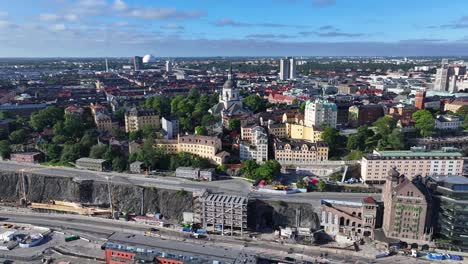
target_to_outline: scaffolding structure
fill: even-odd
[[[242,236],[244,231],[247,227],[247,209],[248,199],[247,197],[221,194],[209,194],[209,195],[201,197],[200,201],[202,204],[202,223],[205,228],[212,227],[213,230],[218,229],[224,234],[226,228],[230,229],[231,235],[232,237],[234,230],[240,230]]]

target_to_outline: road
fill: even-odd
[[[5,171],[14,172],[20,174],[22,169],[26,173],[33,173],[38,175],[71,178],[75,181],[91,180],[105,182],[109,179],[110,183],[121,184],[128,184],[132,185],[177,190],[183,189],[191,192],[205,189],[215,193],[224,193],[242,195],[265,200],[304,203],[310,203],[314,205],[319,205],[321,199],[327,199],[349,201],[357,202],[370,195],[369,194],[357,193],[315,192],[284,195],[280,195],[260,192],[252,190],[250,183],[240,178],[208,182],[199,182],[173,177],[167,177],[159,176],[149,177],[139,174],[118,173],[112,172],[97,172],[72,168],[43,166],[38,164],[19,163],[8,161],[0,161],[0,171]],[[375,199],[380,200],[380,194],[371,194]]]
[[[417,259],[400,256],[394,256],[376,260],[353,255],[352,252],[344,251],[337,253],[328,253],[327,260],[320,258],[321,248],[293,244],[283,245],[276,243],[255,240],[247,241],[239,238],[216,236],[211,236],[212,241],[191,239],[187,235],[171,229],[160,229],[158,232],[162,238],[176,240],[183,240],[192,243],[204,244],[206,246],[216,246],[241,249],[262,256],[267,256],[279,259],[289,256],[293,257],[297,260],[305,260],[312,261],[315,259],[322,260],[327,263],[386,263],[390,264],[401,263],[430,263],[429,261],[421,259]],[[30,224],[38,226],[48,227],[57,230],[69,233],[77,233],[91,240],[103,243],[112,232],[122,232],[142,235],[149,226],[141,225],[130,222],[106,219],[95,218],[77,215],[68,215],[50,214],[31,212],[18,212],[16,208],[0,207],[0,222],[10,222]],[[293,249],[294,254],[287,254]]]
[[[115,220],[101,219],[75,215],[66,215],[35,213],[19,213],[11,209],[0,208],[0,215],[1,217],[0,222],[9,222],[30,224],[60,230],[69,233],[77,233],[81,235],[86,234],[88,239],[104,242],[113,232],[122,232],[142,235],[149,226],[140,225],[130,222],[119,221]],[[168,239],[183,240],[208,246],[218,246],[230,248],[236,248],[251,252],[263,256],[274,257],[281,260],[293,248],[294,254],[288,255],[299,259],[303,258],[311,260],[311,258],[320,256],[320,249],[298,245],[284,245],[263,241],[247,241],[237,238],[217,236],[212,236],[212,241],[202,240],[190,239],[187,234],[167,229],[160,229],[159,232],[163,238]],[[348,256],[329,254],[329,258],[340,263],[350,263],[350,261],[357,263],[367,263],[369,259],[353,256]]]

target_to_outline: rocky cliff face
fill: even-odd
[[[249,210],[248,223],[251,228],[258,231],[266,231],[278,226],[295,226],[314,229],[315,230],[320,227],[320,220],[318,216],[318,212],[319,208],[315,208],[310,204],[278,202],[276,201],[265,201],[256,199],[255,201],[249,201]]]
[[[192,194],[188,192],[180,192],[162,189],[111,183],[110,186],[113,206],[123,212],[138,213],[162,213],[167,219],[182,220],[183,212],[192,212],[193,208],[192,201]],[[61,200],[93,205],[109,205],[108,185],[104,182],[88,181],[81,181],[77,182],[70,178],[51,177],[27,173],[25,173],[26,196],[29,201],[34,202],[48,202],[52,200]],[[22,183],[18,174],[4,172],[0,172],[0,200],[10,202],[18,202],[23,193]]]
[[[112,201],[114,208],[124,212],[137,213],[162,213],[166,219],[180,221],[184,212],[193,212],[193,202],[192,193],[149,187],[145,187],[123,184],[116,184],[110,183]],[[29,173],[25,173],[26,196],[30,202],[48,202],[52,200],[61,200],[99,206],[109,206],[108,186],[106,182],[90,181],[75,181],[71,178],[51,177]],[[249,201],[248,212],[248,222],[250,228],[260,231],[278,226],[296,226],[317,229],[319,225],[318,209],[309,204],[302,204],[257,200]],[[18,202],[23,193],[22,183],[18,174],[6,172],[0,172],[0,200],[8,202]]]

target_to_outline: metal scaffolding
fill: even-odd
[[[232,235],[235,229],[241,231],[241,236],[243,235],[243,231],[247,228],[247,211],[248,197],[221,194],[210,194],[201,198],[200,201],[202,204],[202,222],[204,227],[206,228],[210,226],[215,230],[215,228],[220,228],[224,235],[225,228],[230,228],[231,234]]]

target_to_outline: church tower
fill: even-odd
[[[233,104],[237,104],[241,105],[242,103],[239,96],[239,92],[237,88],[237,86],[233,77],[232,68],[232,64],[231,64],[228,76],[228,78],[224,84],[220,95],[220,103],[224,103],[224,108],[226,109],[230,108]]]

